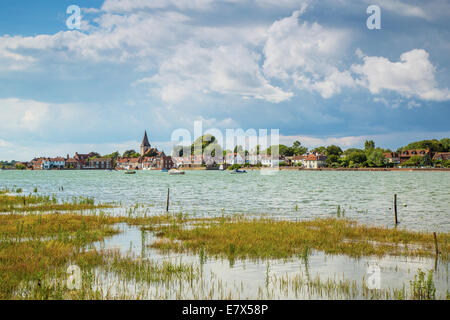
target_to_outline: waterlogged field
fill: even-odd
[[[334,172],[281,172],[272,177],[262,176],[257,172],[237,176],[222,172],[189,172],[184,176],[170,176],[157,172],[143,172],[130,176],[117,172],[0,172],[0,299],[449,299],[448,253],[450,248],[448,173]],[[395,191],[399,197],[399,227],[393,227],[392,195]],[[165,212],[168,186],[170,189],[170,213]],[[437,233],[438,255],[432,231]],[[428,208],[428,212],[419,212],[419,208]],[[410,182],[407,188],[401,181]]]

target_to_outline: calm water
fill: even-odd
[[[128,214],[127,208],[134,207],[136,203],[145,204],[136,211],[158,214],[165,211],[167,188],[170,188],[170,211],[201,215],[215,215],[241,213],[248,215],[266,215],[286,219],[305,219],[336,216],[338,204],[345,212],[345,216],[366,223],[393,226],[393,194],[398,193],[398,208],[401,227],[409,229],[450,232],[450,172],[339,172],[283,171],[271,176],[262,175],[257,171],[239,175],[216,171],[187,171],[184,176],[173,176],[155,171],[139,172],[134,175],[126,175],[122,172],[88,171],[0,171],[0,188],[22,188],[25,194],[31,192],[37,186],[39,193],[52,194],[63,200],[75,196],[90,196],[101,202],[120,202],[124,205],[116,209],[117,214]],[[381,268],[381,288],[408,288],[418,270],[435,270],[434,277],[438,297],[445,297],[449,284],[448,263],[424,258],[387,257],[382,258],[370,257],[355,259],[339,255],[329,255],[313,250],[307,265],[299,258],[284,261],[278,260],[259,262],[245,260],[236,262],[232,265],[226,260],[210,258],[201,265],[202,275],[198,280],[188,283],[182,281],[161,286],[135,283],[122,283],[111,274],[100,273],[100,286],[113,292],[122,290],[150,299],[178,299],[180,294],[185,299],[209,298],[220,299],[229,295],[234,298],[305,299],[348,299],[345,295],[334,293],[323,295],[317,292],[303,289],[299,291],[282,289],[277,281],[281,277],[312,279],[316,277],[335,280],[344,279],[357,281],[360,286],[367,277],[368,266],[375,264]],[[200,258],[196,255],[169,253],[162,253],[147,246],[157,239],[151,232],[145,232],[136,227],[121,225],[122,232],[95,245],[99,247],[119,249],[124,255],[130,253],[141,258],[155,260],[172,260],[198,264]]]
[[[450,232],[450,172],[340,172],[282,171],[270,176],[261,175],[259,171],[250,172],[246,174],[234,175],[228,172],[210,171],[187,171],[184,176],[171,176],[166,173],[151,171],[141,171],[134,175],[126,175],[122,172],[90,171],[0,171],[0,187],[20,187],[26,192],[32,192],[34,187],[38,187],[39,193],[55,194],[58,198],[66,198],[74,196],[90,196],[101,202],[118,202],[131,206],[138,202],[152,204],[151,211],[155,213],[164,213],[167,190],[170,186],[171,211],[202,215],[212,215],[238,213],[257,215],[264,214],[281,218],[294,219],[307,219],[317,217],[326,217],[336,215],[338,205],[345,210],[345,216],[363,222],[389,226],[393,226],[393,194],[398,193],[398,206],[400,226],[407,229]],[[64,186],[64,191],[58,191],[60,186]]]

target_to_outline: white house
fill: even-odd
[[[231,164],[232,165],[237,164],[241,165],[245,164],[245,161],[243,157],[238,153],[230,153],[226,154],[225,160],[227,164]]]
[[[58,169],[63,169],[65,166],[65,159],[61,157],[56,157],[58,158],[49,158],[43,159],[41,166],[42,171],[43,170]]]
[[[319,155],[311,154],[304,159],[304,167],[310,169],[315,169],[320,168],[325,166],[326,164],[327,157],[323,155]]]

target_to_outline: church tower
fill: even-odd
[[[146,131],[145,132],[144,137],[140,148],[140,152],[141,156],[144,156],[151,148],[151,146],[148,139]]]

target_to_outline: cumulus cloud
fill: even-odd
[[[435,68],[430,61],[428,52],[422,49],[415,49],[401,54],[399,62],[392,62],[383,57],[369,56],[363,56],[364,63],[360,65],[356,64],[352,66],[352,71],[361,76],[359,83],[370,90],[371,93],[378,94],[383,90],[389,90],[394,91],[407,98],[416,97],[424,100],[437,101],[443,101],[450,100],[450,92],[448,88],[442,89],[438,89],[438,84],[435,78]]]
[[[271,85],[263,76],[258,64],[260,57],[242,46],[222,46],[214,48],[203,48],[195,44],[189,43],[178,48],[176,53],[169,59],[161,64],[158,74],[150,78],[143,79],[139,82],[152,83],[161,86],[158,90],[163,101],[170,103],[176,103],[195,94],[209,91],[221,94],[230,94],[261,99],[276,103],[289,99],[293,94]]]
[[[340,71],[336,65],[336,61],[345,53],[350,35],[348,30],[327,28],[317,23],[299,22],[300,15],[304,12],[300,10],[294,12],[291,16],[277,21],[270,27],[264,49],[265,60],[263,66],[265,76],[286,80],[292,80],[298,88],[318,91],[325,98],[329,98],[335,94],[340,92],[342,87],[352,87],[356,85],[348,71]]]

